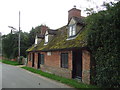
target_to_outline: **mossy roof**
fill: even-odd
[[[86,38],[87,34],[87,30],[86,30],[83,28],[80,32],[76,37],[76,38],[71,40],[67,40],[68,36],[67,35],[67,30],[69,29],[65,28],[68,26],[63,26],[63,27],[58,29],[58,31],[56,35],[54,35],[53,39],[50,41],[49,41],[47,45],[44,45],[44,40],[45,42],[44,38],[36,47],[34,45],[26,50],[28,51],[26,52],[37,51],[49,51],[56,50],[69,49],[74,48],[85,47],[87,45]]]

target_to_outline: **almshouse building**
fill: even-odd
[[[42,26],[41,29],[41,33],[35,36],[35,44],[29,48],[27,49],[28,57],[28,61],[27,66],[29,67],[33,67],[37,69],[39,69],[45,72],[52,73],[63,77],[70,78],[75,78],[79,79],[84,83],[90,84],[91,82],[91,62],[90,60],[91,56],[89,51],[87,47],[87,39],[86,41],[87,34],[87,30],[85,30],[84,16],[83,18],[81,15],[81,10],[75,8],[75,7],[68,11],[68,24],[56,30],[52,30],[45,26]]]

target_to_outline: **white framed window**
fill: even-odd
[[[48,43],[48,35],[45,35],[45,43]]]
[[[76,25],[70,25],[69,28],[69,37],[72,36],[74,36],[76,33]]]
[[[37,44],[38,39],[36,35],[35,40],[35,44]]]
[[[76,33],[76,25],[73,25],[72,35],[74,36]]]
[[[72,34],[72,26],[70,26],[69,29],[69,36],[73,35]]]

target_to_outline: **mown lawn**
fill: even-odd
[[[15,61],[4,60],[0,60],[0,62],[7,64],[13,65],[15,65],[13,66],[22,65],[17,62]]]
[[[62,77],[52,74],[44,72],[40,71],[42,70],[33,69],[35,68],[25,67],[20,67],[22,68],[32,72],[40,75],[46,77],[60,82],[66,84],[75,88],[99,88],[97,87],[92,85],[88,85],[83,83],[78,82],[75,80]]]

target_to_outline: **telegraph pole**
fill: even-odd
[[[21,34],[20,25],[20,10],[19,12],[19,30],[18,30],[15,28],[11,26],[9,26],[7,27],[11,28],[11,32],[13,30],[16,30],[18,33],[18,61],[20,64],[20,32]]]
[[[20,10],[19,13],[19,31],[18,44],[18,61],[20,64],[20,31],[21,33],[20,28]]]

